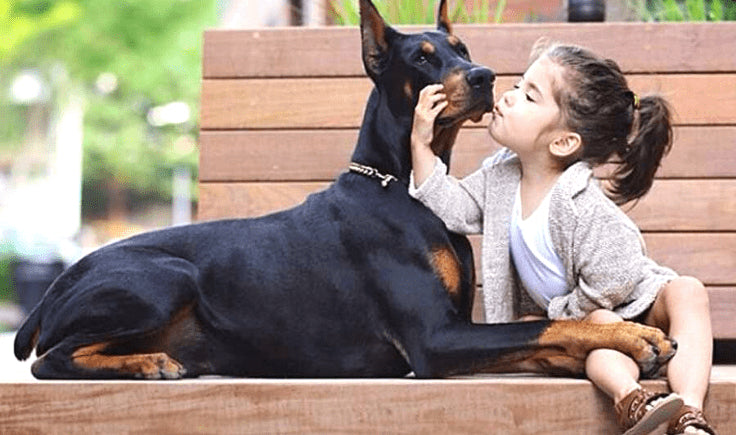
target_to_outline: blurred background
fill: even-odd
[[[99,246],[142,231],[191,222],[196,216],[197,194],[198,126],[202,33],[205,28],[245,28],[283,26],[357,25],[357,0],[0,0],[0,331],[14,329],[52,281],[69,264]],[[715,21],[736,19],[736,1],[730,0],[456,0],[449,3],[454,22],[615,21]],[[373,0],[391,24],[434,23],[436,0]]]

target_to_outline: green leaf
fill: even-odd
[[[706,11],[705,0],[686,0],[686,9],[688,12],[688,17],[689,21],[706,21]]]
[[[493,22],[496,23],[500,23],[502,20],[502,15],[506,7],[507,1],[505,0],[498,0],[494,14],[494,17]]]
[[[708,13],[708,21],[723,21],[725,17],[724,18],[724,13],[723,6],[721,0],[713,0],[710,4],[710,9]]]
[[[684,21],[685,17],[676,0],[663,0],[663,16],[666,21]]]

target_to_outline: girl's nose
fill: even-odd
[[[510,89],[504,93],[502,97],[503,103],[507,106],[511,106],[513,102],[514,98],[514,89]]]

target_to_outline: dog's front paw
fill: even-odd
[[[617,332],[617,333],[629,338],[624,341],[631,347],[625,352],[629,355],[637,362],[642,374],[646,377],[656,377],[669,361],[676,353],[677,345],[676,341],[669,337],[660,329],[639,324],[632,322],[625,322],[615,325],[624,330]]]

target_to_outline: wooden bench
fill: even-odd
[[[0,433],[140,433],[255,433],[358,432],[537,434],[618,434],[610,401],[587,380],[510,375],[441,380],[304,380],[202,379],[173,382],[41,382],[32,380],[0,382]],[[716,338],[729,344],[736,336],[736,172],[736,24],[587,24],[583,25],[547,25],[457,26],[456,33],[466,41],[476,61],[493,67],[500,75],[497,90],[506,89],[525,68],[525,56],[534,41],[543,34],[566,42],[582,43],[620,61],[637,93],[658,89],[669,96],[678,114],[674,150],[666,160],[650,195],[629,213],[643,229],[652,256],[660,262],[704,280],[710,292]],[[354,28],[296,29],[210,32],[206,33],[203,68],[199,220],[253,216],[295,205],[346,169],[371,84],[361,68],[358,31]],[[705,410],[722,435],[736,433],[736,366],[715,366]],[[453,174],[460,176],[471,173],[492,150],[483,127],[487,121],[468,125],[459,136],[453,159]],[[647,388],[666,389],[664,380],[645,381]]]
[[[526,68],[526,56],[535,40],[542,35],[561,41],[583,44],[618,61],[626,72],[632,89],[641,94],[655,90],[667,96],[676,110],[675,142],[671,154],[666,158],[650,193],[629,213],[642,229],[651,257],[683,274],[699,277],[709,288],[715,337],[721,339],[736,339],[736,204],[736,55],[736,24],[622,24],[456,26],[456,32],[466,42],[475,61],[492,67],[498,74],[497,91],[507,90]],[[358,32],[353,28],[297,29],[238,31],[213,31],[206,33],[203,69],[199,219],[255,216],[296,205],[312,192],[325,188],[340,172],[345,171],[356,140],[365,101],[372,85],[363,73]],[[453,156],[452,172],[460,177],[478,168],[482,159],[493,151],[485,129],[487,117],[479,124],[468,123],[459,135]],[[479,247],[479,237],[473,237],[474,246]]]

